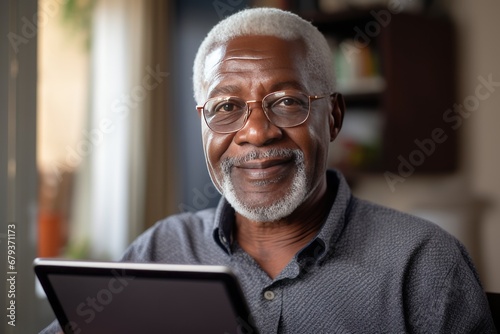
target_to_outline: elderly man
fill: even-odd
[[[262,8],[244,10],[220,22],[208,35],[200,47],[194,63],[194,91],[200,117],[207,165],[213,182],[223,196],[217,208],[175,215],[161,221],[137,239],[126,252],[123,261],[187,264],[222,265],[230,267],[239,278],[253,317],[250,321],[263,333],[494,333],[494,329],[487,302],[476,272],[464,247],[454,238],[429,222],[355,198],[341,174],[327,170],[328,146],[337,136],[341,128],[344,111],[343,97],[335,92],[330,51],[324,37],[312,25],[293,14],[279,10]]]

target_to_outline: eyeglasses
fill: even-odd
[[[262,103],[262,108],[268,120],[276,126],[284,128],[297,126],[305,122],[309,115],[312,101],[332,96],[336,99],[338,94],[334,93],[327,95],[315,96],[309,96],[303,93],[295,91],[278,91],[266,95],[261,101],[257,100],[252,100],[246,101],[238,97],[231,96],[215,97],[207,100],[203,106],[196,106],[197,110],[203,113],[204,120],[209,128],[215,132],[225,134],[238,131],[243,128],[251,112],[250,103]]]

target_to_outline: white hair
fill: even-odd
[[[274,8],[254,8],[243,10],[226,18],[213,27],[199,47],[193,66],[193,80],[194,98],[198,104],[203,104],[205,97],[204,86],[205,82],[204,73],[205,60],[208,54],[217,47],[236,37],[245,35],[264,36],[272,36],[287,40],[302,40],[306,46],[306,69],[313,88],[322,91],[313,94],[333,93],[335,86],[335,77],[333,72],[332,55],[325,37],[309,22],[290,12]]]

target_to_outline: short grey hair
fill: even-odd
[[[318,94],[332,93],[335,89],[335,80],[331,50],[325,38],[320,31],[309,22],[290,12],[274,8],[253,8],[243,10],[226,18],[213,27],[199,47],[193,66],[193,81],[194,97],[197,103],[201,104],[205,102],[204,87],[205,82],[204,71],[205,61],[208,54],[217,47],[226,43],[235,37],[247,35],[264,36],[272,36],[287,40],[302,40],[306,47],[306,68],[314,89],[321,90],[313,93]]]

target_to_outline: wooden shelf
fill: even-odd
[[[377,55],[379,76],[371,77],[341,78],[337,89],[346,96],[347,114],[352,110],[365,110],[380,114],[381,124],[379,142],[369,145],[362,143],[358,146],[352,143],[345,144],[354,146],[362,152],[364,147],[369,147],[369,155],[376,151],[377,157],[370,156],[371,165],[358,166],[342,162],[341,169],[349,169],[350,174],[356,171],[387,171],[397,174],[402,160],[413,161],[415,173],[439,173],[455,171],[457,164],[457,133],[443,119],[444,114],[456,102],[455,87],[456,78],[455,69],[455,47],[453,25],[446,19],[406,13],[395,14],[391,16],[389,24],[370,31],[366,27],[374,27],[377,22],[369,10],[354,10],[335,14],[307,13],[302,16],[311,21],[329,38],[338,41],[358,39],[364,42],[363,47],[372,48]],[[443,133],[440,142],[431,143],[434,131],[441,129]],[[430,144],[428,151],[417,144],[423,142]]]

